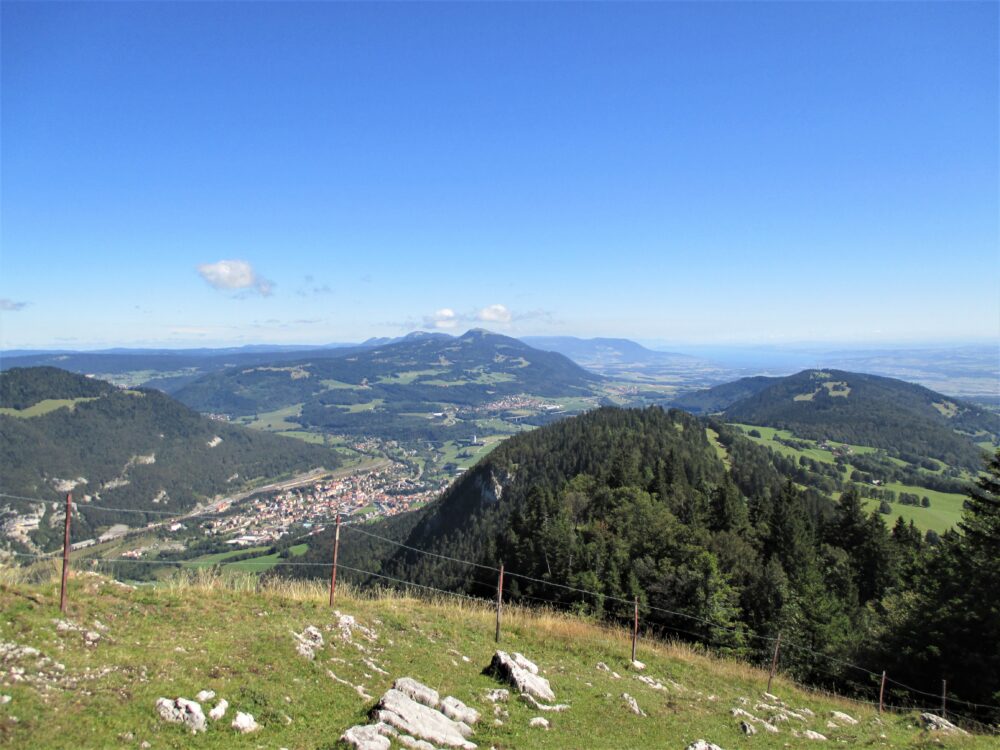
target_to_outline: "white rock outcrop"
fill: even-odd
[[[463,702],[451,696],[447,696],[439,703],[439,710],[454,721],[463,722],[468,725],[472,725],[478,722],[480,718],[479,712],[463,703]]]
[[[966,731],[958,727],[951,722],[944,718],[931,713],[921,713],[920,718],[923,723],[925,728],[932,731],[939,731],[947,733],[963,734],[968,734]]]
[[[398,689],[392,688],[383,695],[376,707],[375,718],[395,728],[400,732],[428,741],[435,745],[462,748],[462,750],[474,750],[477,746],[466,739],[472,735],[472,728],[463,722],[456,722],[435,709],[416,701]]]
[[[185,724],[193,733],[206,732],[206,718],[199,703],[182,698],[170,699],[162,697],[156,700],[156,710],[162,719],[171,723]]]
[[[719,746],[702,739],[698,739],[687,746],[686,750],[724,750]]]
[[[258,730],[259,726],[255,719],[250,713],[238,712],[231,724],[232,728],[243,734],[250,733]]]
[[[324,639],[321,631],[314,626],[309,625],[300,633],[293,633],[296,640],[296,649],[298,654],[308,659],[312,660],[315,658],[316,652],[322,648],[324,644]]]
[[[391,745],[389,738],[380,733],[376,725],[359,725],[351,727],[341,735],[340,741],[359,750],[389,750]]]
[[[439,693],[431,688],[409,677],[402,677],[395,680],[393,687],[418,703],[428,707],[436,709],[439,705],[440,701]]]
[[[570,706],[566,704],[544,704],[539,702],[532,696],[528,694],[521,694],[521,700],[537,710],[551,712],[563,712],[569,710]]]
[[[858,720],[845,713],[835,710],[831,711],[831,715],[834,720],[847,725],[858,725]]]
[[[529,726],[535,728],[542,728],[546,730],[550,729],[550,722],[543,717],[534,717],[529,721]]]
[[[494,655],[490,665],[488,671],[513,685],[519,692],[528,694],[539,700],[552,702],[556,699],[547,679],[537,674],[537,666],[521,656],[520,661],[503,651],[498,650]],[[533,672],[529,667],[535,667]]]
[[[228,708],[229,704],[226,699],[220,699],[216,706],[209,711],[209,718],[215,721],[221,720],[224,716]]]
[[[646,717],[646,713],[640,708],[635,698],[626,693],[622,693],[621,697],[625,702],[631,712],[638,716]]]

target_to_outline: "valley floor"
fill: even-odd
[[[952,736],[923,730],[915,713],[878,715],[870,706],[805,690],[779,677],[772,690],[790,707],[815,712],[803,722],[793,719],[778,724],[778,733],[744,736],[730,710],[737,707],[762,716],[767,673],[744,664],[710,657],[678,644],[640,641],[638,658],[646,663],[650,686],[629,668],[629,635],[566,615],[516,609],[505,612],[501,648],[524,653],[545,671],[559,702],[572,706],[566,713],[541,713],[512,698],[498,726],[486,693],[503,685],[483,673],[494,652],[494,613],[487,603],[454,598],[419,600],[385,592],[373,597],[338,591],[337,611],[355,616],[358,627],[343,627],[329,607],[323,586],[287,583],[261,588],[252,577],[219,578],[208,572],[194,572],[167,585],[133,588],[95,574],[80,573],[71,581],[68,615],[63,619],[58,610],[58,586],[49,568],[44,582],[32,585],[8,578],[0,587],[0,694],[12,697],[0,706],[0,744],[17,748],[287,748],[310,750],[338,747],[338,738],[349,726],[367,722],[367,713],[396,677],[409,676],[468,704],[484,714],[471,740],[482,748],[683,748],[700,737],[726,748],[824,747],[827,743],[801,736],[808,728],[848,746],[996,748],[997,738]],[[228,715],[197,736],[159,718],[154,707],[159,697],[192,699],[200,690],[214,690],[218,697],[205,703],[205,712],[222,697],[230,701]],[[324,644],[311,660],[299,652],[296,635],[311,625],[323,632]],[[253,714],[261,729],[241,735],[229,725],[238,710]],[[858,725],[827,726],[835,709],[859,719]],[[529,727],[529,720],[543,714],[551,723],[551,730]],[[623,694],[633,696],[647,716],[631,714]]]

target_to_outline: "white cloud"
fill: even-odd
[[[507,329],[523,317],[527,318],[536,317],[538,313],[529,313],[524,316],[516,314],[504,305],[499,303],[466,312],[457,312],[451,308],[442,308],[429,315],[423,317],[421,327],[426,329],[447,330],[455,329],[462,326],[474,326],[480,323],[485,323],[493,327]],[[411,330],[417,325],[415,321],[411,320],[397,325],[402,328]]]
[[[432,316],[425,316],[424,321],[424,326],[439,329],[450,329],[454,328],[459,324],[460,320],[459,316],[451,308],[444,308],[437,310]]]
[[[19,302],[6,298],[0,298],[0,310],[5,311],[18,311],[27,306],[27,302]]]
[[[478,321],[501,323],[505,324],[510,322],[513,316],[510,310],[505,306],[501,304],[494,304],[483,308],[478,312],[477,317]]]
[[[248,290],[253,291],[263,296],[268,296],[273,292],[274,283],[258,275],[249,262],[241,260],[221,260],[214,263],[198,265],[197,271],[207,283],[215,289],[224,290]]]

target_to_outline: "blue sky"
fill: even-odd
[[[2,3],[2,247],[0,251],[0,347],[344,342],[422,328],[457,332],[475,324],[511,334],[615,335],[687,343],[825,341],[846,342],[1000,340],[998,9],[997,3],[405,4]]]

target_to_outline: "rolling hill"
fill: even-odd
[[[326,357],[319,353],[295,361],[233,368],[201,378],[176,392],[177,398],[198,411],[244,416],[284,409],[291,409],[295,421],[304,427],[343,434],[384,436],[393,439],[446,439],[453,436],[469,437],[475,430],[462,424],[462,413],[508,397],[527,396],[548,399],[593,397],[604,380],[559,354],[534,349],[518,340],[475,328],[457,338],[441,334],[412,334],[397,342],[355,351],[345,356]]]
[[[829,440],[881,449],[907,462],[917,464],[929,457],[950,465],[976,471],[982,464],[982,449],[975,443],[1000,437],[1000,417],[975,405],[945,396],[921,386],[890,378],[842,371],[812,369],[782,378],[748,378],[678,398],[673,405],[701,413],[720,412],[725,421],[771,427],[792,432],[796,437],[819,441]]]
[[[58,502],[70,488],[82,508],[87,502],[124,509],[180,512],[218,494],[237,491],[249,483],[322,467],[332,469],[340,462],[337,454],[328,448],[210,420],[156,390],[122,390],[104,382],[49,367],[11,369],[0,374],[0,493]],[[8,507],[8,515],[37,516],[37,528],[28,535],[42,549],[62,533],[51,524],[54,509],[3,497],[0,507]],[[90,509],[79,519],[80,538],[116,523],[139,525],[156,517]]]

